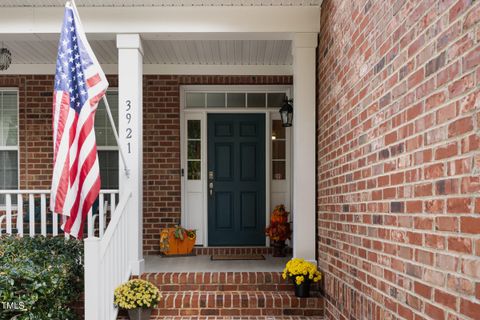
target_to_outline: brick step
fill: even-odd
[[[322,320],[325,318],[322,316],[222,316],[164,316],[158,315],[156,316],[152,316],[149,320],[308,320]],[[117,320],[129,320],[128,316],[119,316]]]
[[[238,254],[259,254],[270,255],[274,252],[272,247],[194,247],[192,253],[196,255],[204,255],[223,254],[227,254],[231,255]],[[293,252],[291,247],[286,247],[284,251],[288,254]]]
[[[239,316],[230,317],[212,316],[198,316],[192,317],[184,316],[172,317],[158,316],[156,317],[152,317],[151,320],[308,320],[323,320],[325,317],[307,316],[254,316],[250,317],[244,316],[245,317]]]
[[[319,296],[307,298],[301,298],[295,297],[293,292],[283,291],[285,292],[257,292],[253,291],[225,292],[218,291],[216,292],[163,292],[163,298],[153,313],[151,317],[164,316],[266,316],[323,316],[323,299]]]
[[[161,292],[196,291],[293,291],[293,285],[288,281],[283,279],[280,272],[180,272],[176,273],[144,273],[141,278],[154,284],[159,288]],[[318,286],[312,283],[311,291],[318,291]]]

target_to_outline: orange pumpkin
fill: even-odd
[[[287,223],[288,219],[288,214],[290,213],[286,211],[284,205],[279,205],[278,207],[277,205],[272,213],[271,218],[270,220],[272,224],[275,223]]]

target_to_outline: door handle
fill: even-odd
[[[209,182],[209,195],[212,196],[213,194],[213,186],[214,186],[213,182]]]
[[[209,183],[208,182],[209,195],[212,196],[213,196],[214,180],[214,173],[213,171],[209,171],[208,173],[208,177]]]

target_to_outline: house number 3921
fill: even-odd
[[[132,139],[132,132],[131,123],[132,115],[130,111],[131,109],[131,100],[126,100],[126,114],[125,116],[127,121],[126,134],[126,139],[128,140]],[[130,155],[131,151],[131,142],[127,142],[127,151]]]

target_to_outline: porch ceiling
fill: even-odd
[[[118,7],[133,6],[137,7],[150,6],[234,6],[319,6],[322,0],[226,0],[228,1],[222,0],[76,0],[77,6],[85,6],[96,7],[111,6]],[[31,7],[61,7],[65,5],[65,0],[0,0],[0,7],[22,7],[26,6]]]
[[[144,40],[144,64],[212,65],[292,65],[291,41],[287,40]],[[57,35],[54,40],[48,40],[32,37],[28,39],[17,40],[5,38],[0,36],[0,40],[12,53],[13,64],[55,64],[58,42]],[[118,60],[115,40],[90,40],[91,45],[100,63],[105,64],[117,64]]]

